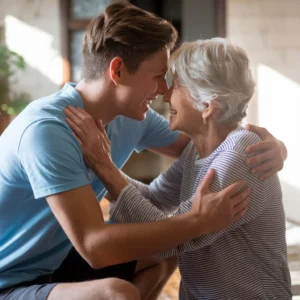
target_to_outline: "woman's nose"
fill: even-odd
[[[169,88],[165,94],[164,93],[163,100],[165,102],[170,102],[170,93],[171,95],[170,90]]]

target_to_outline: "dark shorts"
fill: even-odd
[[[136,265],[136,261],[115,265],[96,270],[90,267],[88,263],[80,256],[74,248],[73,248],[61,265],[53,274],[40,277],[35,280],[29,282],[25,282],[3,290],[0,290],[0,300],[45,300],[54,286],[60,283],[76,282],[80,282],[98,279],[113,278],[119,278],[131,282],[134,276]]]

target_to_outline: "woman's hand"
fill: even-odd
[[[129,184],[112,161],[110,153],[110,142],[107,136],[101,121],[96,121],[86,112],[82,109],[69,106],[65,109],[66,121],[75,134],[81,146],[84,159],[89,168],[91,168],[102,182],[108,191],[112,196],[113,199],[117,199],[122,190]]]
[[[70,106],[65,109],[65,113],[67,117],[66,121],[75,134],[81,146],[83,154],[84,159],[88,167],[92,169],[96,174],[99,167],[110,167],[113,163],[111,159],[110,148],[110,142],[107,136],[104,128],[100,120],[95,121],[87,112],[80,108],[75,108]]]
[[[262,142],[249,146],[246,150],[248,153],[259,152],[261,153],[247,159],[246,163],[250,166],[253,165],[258,164],[260,165],[251,169],[252,174],[257,173],[261,173],[260,179],[264,180],[268,179],[274,175],[282,169],[284,165],[284,161],[287,157],[287,150],[285,146],[282,142],[278,140],[270,133],[264,128],[247,124],[246,129],[251,131],[255,133],[260,136],[263,140]]]

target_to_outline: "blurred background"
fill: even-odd
[[[300,0],[131,0],[133,4],[156,14],[172,22],[179,32],[180,42],[211,38],[217,36],[226,37],[246,50],[250,58],[257,83],[257,91],[248,110],[246,122],[265,127],[286,145],[289,153],[284,169],[279,174],[282,184],[287,221],[287,236],[291,273],[296,292],[300,294],[300,261],[300,188],[300,182],[298,171],[300,164],[300,141],[299,137],[300,121],[300,5]],[[84,28],[92,18],[102,12],[108,4],[119,1],[99,0],[1,0],[0,5],[0,134],[17,114],[31,101],[59,90],[66,81],[80,81],[81,57],[81,45]],[[131,176],[145,182],[149,182],[165,169],[172,161],[144,150],[141,154],[134,154],[124,167],[124,171]],[[179,276],[178,271],[172,278],[160,299],[177,299]],[[152,107],[168,119],[168,107],[161,101],[156,101]]]

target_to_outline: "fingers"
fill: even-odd
[[[202,194],[209,192],[209,188],[211,183],[213,179],[214,174],[214,170],[213,169],[209,169],[208,171],[201,182],[201,183],[198,188],[200,193],[204,193]]]
[[[278,160],[274,159],[275,160],[266,161],[264,162],[260,165],[251,169],[251,173],[253,174],[258,173],[263,173],[273,169],[277,170],[277,173],[280,169],[279,164],[278,165]]]
[[[278,157],[278,155],[281,155],[275,150],[272,149],[268,151],[263,152],[265,153],[258,154],[249,158],[246,160],[246,164],[249,166],[261,163],[267,160],[270,160]]]
[[[233,207],[233,214],[234,216],[239,213],[245,209],[247,209],[249,204],[250,198],[250,196],[249,196],[244,199],[244,200]]]
[[[276,143],[273,141],[261,141],[261,142],[248,146],[246,150],[247,153],[251,153],[265,151],[267,150],[276,148]]]
[[[248,188],[244,190],[231,198],[231,205],[234,207],[238,205],[250,196],[251,192],[251,188]]]
[[[67,117],[66,120],[66,121],[75,134],[78,140],[79,138],[80,142],[81,145],[87,142],[87,140],[86,136],[79,126],[76,125],[72,120]]]
[[[250,194],[240,202],[234,206],[233,211],[233,223],[239,220],[239,219],[245,215],[248,210],[249,203],[250,199]]]
[[[66,121],[78,137],[82,143],[86,146],[91,146],[93,145],[99,148],[97,149],[110,155],[110,142],[108,138],[104,126],[100,120],[93,121],[95,120],[85,111],[79,107],[75,108],[70,106],[65,109],[65,113],[67,117]]]
[[[101,120],[97,120],[95,121],[98,128],[102,134],[104,139],[105,139],[106,142],[109,146],[110,148],[110,141],[106,133],[105,129]]]
[[[263,139],[264,139],[270,135],[270,134],[267,129],[253,125],[249,124],[245,125],[246,129],[255,133],[261,137]]]
[[[103,147],[104,151],[108,152],[110,155],[111,150],[110,143],[110,141],[106,133],[105,129],[101,120],[96,120],[95,122],[98,128],[101,133],[102,143],[103,141]]]
[[[247,210],[248,210],[248,206],[246,207],[242,210],[236,214],[234,215],[233,219],[233,223],[237,221],[246,214]]]
[[[69,120],[70,120],[74,123],[87,135],[88,135],[90,131],[85,122],[81,118],[78,114],[78,113],[76,109],[70,106],[66,108],[65,109],[64,111]]]
[[[264,181],[270,178],[276,174],[278,174],[276,173],[281,170],[276,169],[272,169],[270,170],[269,170],[262,175],[260,176],[260,180]]]
[[[103,125],[101,120],[99,119],[95,121],[98,128],[101,132],[102,133],[104,134],[105,133],[105,129]]]
[[[90,114],[89,115],[86,111],[79,107],[73,108],[75,107],[69,106],[68,108],[80,119],[83,121],[87,122],[88,121],[93,121],[93,119]]]

